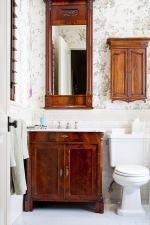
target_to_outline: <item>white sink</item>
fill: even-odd
[[[39,129],[31,129],[33,128],[27,130],[30,132],[30,131],[34,132],[32,131],[38,132],[36,131],[40,132],[38,131],[43,132],[41,131],[45,132],[43,131],[56,132],[105,132],[105,130],[100,128],[77,128],[79,129],[69,128],[70,129],[63,128],[57,129],[59,128],[53,128]]]

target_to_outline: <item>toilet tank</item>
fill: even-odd
[[[149,138],[150,136],[147,134],[108,134],[109,154],[109,156],[110,166],[114,167],[118,165],[127,165],[131,164],[136,165],[134,164],[146,166],[148,162],[148,146]]]

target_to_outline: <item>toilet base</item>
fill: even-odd
[[[141,204],[140,188],[128,187],[124,187],[123,190],[122,201],[119,205],[118,203],[117,213],[118,215],[125,216],[140,216],[145,215],[145,212]]]
[[[122,209],[121,207],[121,203],[118,203],[117,210],[117,214],[121,216],[144,216],[145,215],[145,211],[144,210],[142,206],[141,209],[142,210],[132,210]]]

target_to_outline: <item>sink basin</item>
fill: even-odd
[[[105,130],[100,128],[80,128],[76,129],[72,128],[67,129],[65,128],[57,129],[59,128],[53,128],[39,129],[34,129],[36,128],[32,129],[32,128],[27,130],[30,132],[30,131],[34,132],[33,131],[37,132],[38,131],[43,132],[41,131],[45,132],[43,131],[56,132],[105,132]]]

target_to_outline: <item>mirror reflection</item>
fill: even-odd
[[[53,26],[52,28],[53,50],[53,86],[53,95],[85,95],[86,93],[86,25],[74,25],[72,26],[66,25],[64,26]]]

